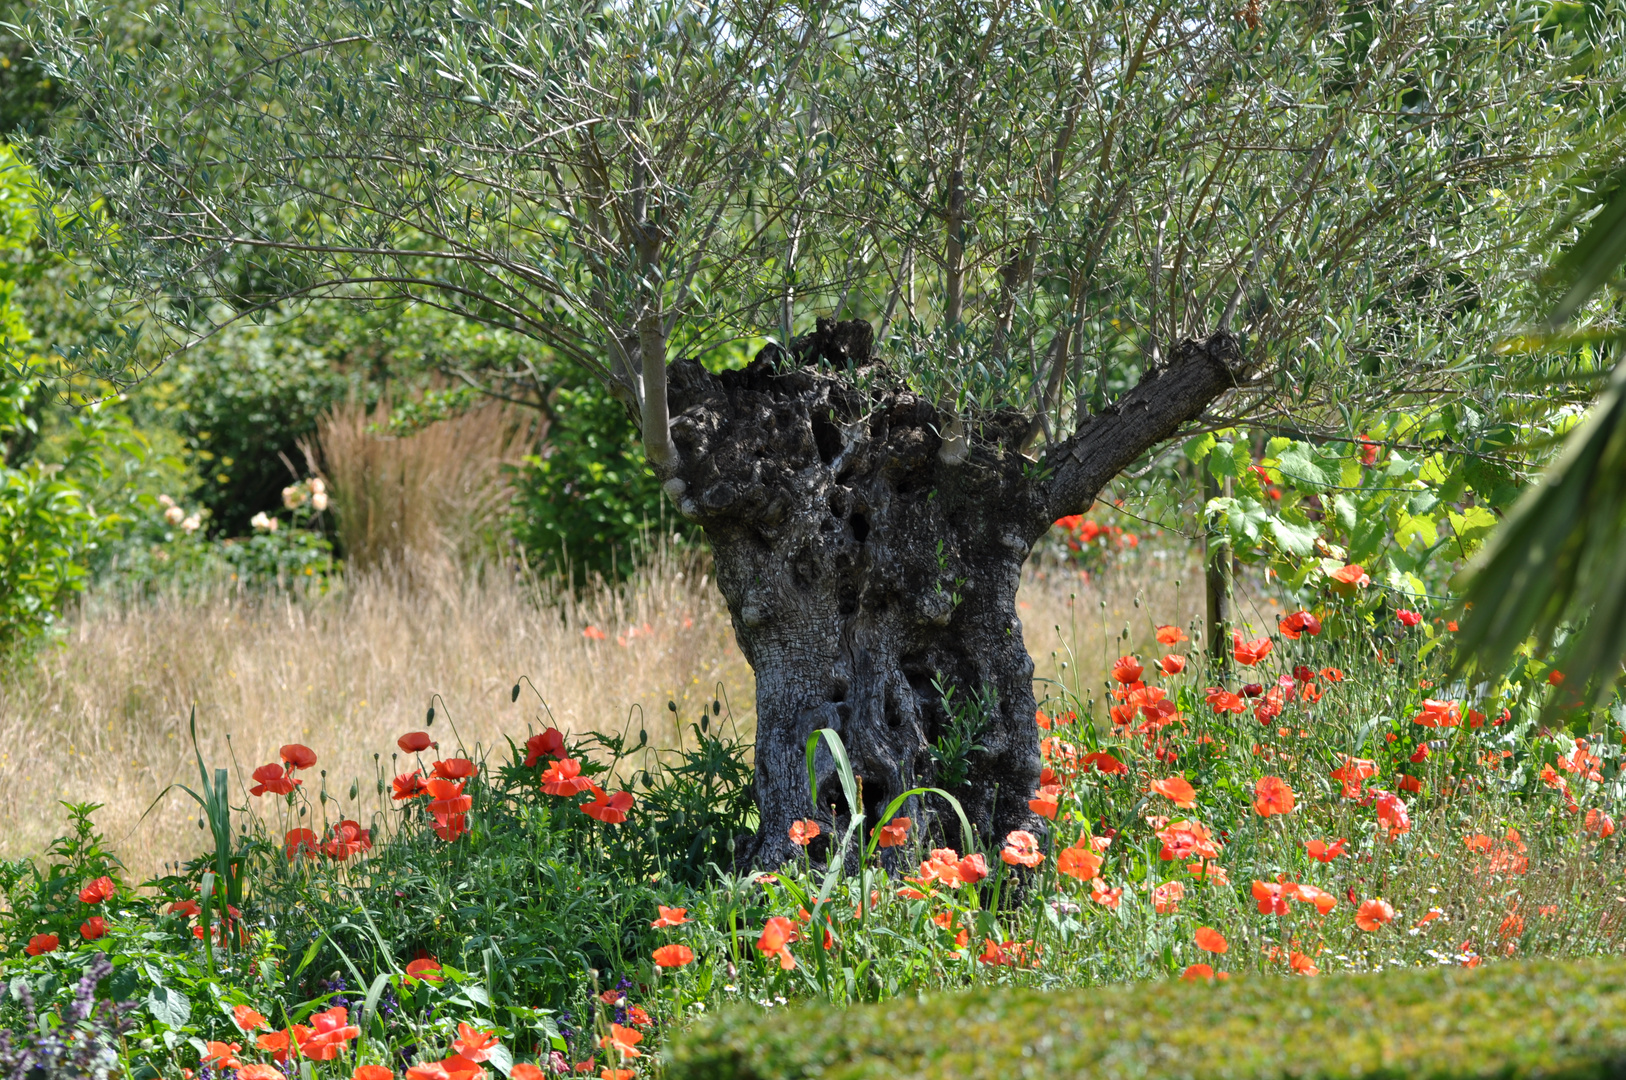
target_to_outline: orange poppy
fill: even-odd
[[[1391,840],[1409,831],[1411,826],[1406,805],[1398,796],[1388,792],[1378,791],[1375,795],[1375,808],[1378,822],[1387,828]]]
[[[1256,782],[1254,806],[1256,812],[1265,817],[1292,812],[1295,806],[1295,796],[1291,788],[1282,778],[1274,776],[1263,776]]]
[[[1343,797],[1351,799],[1361,798],[1364,781],[1378,775],[1378,768],[1374,761],[1356,758],[1344,755],[1342,764],[1330,773],[1331,778],[1341,780]]]
[[[1178,909],[1178,903],[1183,900],[1186,892],[1184,883],[1177,881],[1159,884],[1152,890],[1151,895],[1155,911],[1159,914],[1168,914],[1175,913]]]
[[[1187,664],[1187,658],[1179,654],[1170,654],[1163,657],[1159,662],[1159,666],[1165,675],[1172,676],[1177,675],[1184,671]]]
[[[88,904],[98,904],[112,897],[115,893],[116,889],[110,877],[102,876],[86,885],[78,894],[81,902]]]
[[[419,731],[413,731],[405,734],[398,738],[397,744],[404,753],[419,753],[433,746],[434,742],[427,732]]]
[[[426,793],[427,789],[419,772],[394,776],[392,783],[392,799],[398,801],[413,798]]]
[[[1333,589],[1343,595],[1351,595],[1355,589],[1370,584],[1371,579],[1361,566],[1357,564],[1349,564],[1337,570],[1332,571],[1327,575],[1331,581]]]
[[[684,924],[690,921],[686,914],[686,908],[674,908],[657,905],[659,917],[651,923],[651,927],[658,929],[673,927]]]
[[[486,1075],[486,1070],[478,1063],[469,1060],[457,1054],[453,1054],[440,1062],[441,1067],[445,1070],[449,1080],[482,1080]]]
[[[1200,861],[1196,863],[1188,864],[1186,868],[1189,874],[1201,881],[1206,881],[1219,886],[1229,885],[1229,879],[1227,871],[1223,867],[1211,862]]]
[[[601,789],[594,789],[595,799],[579,807],[583,813],[594,819],[607,824],[619,824],[626,821],[628,812],[634,804],[635,798],[631,792],[621,791],[609,796]]]
[[[437,817],[467,813],[472,807],[472,796],[464,794],[464,783],[436,776],[432,776],[424,782],[425,791],[431,800],[428,807],[429,811]]]
[[[1340,838],[1330,845],[1319,839],[1307,841],[1305,845],[1307,852],[1311,858],[1323,863],[1329,863],[1341,855],[1346,854],[1345,849],[1348,840]]]
[[[288,766],[290,770],[307,769],[316,765],[317,757],[312,749],[304,745],[295,743],[282,746],[279,751],[279,755]]]
[[[299,1050],[303,1056],[311,1060],[326,1061],[335,1059],[344,1051],[346,1043],[360,1037],[360,1027],[348,1023],[347,1007],[337,1006],[310,1016],[310,1031],[307,1037],[299,1041]]]
[[[1395,918],[1395,909],[1385,901],[1380,899],[1371,899],[1363,902],[1357,907],[1356,924],[1359,929],[1368,932],[1374,932]]]
[[[553,762],[541,775],[541,787],[543,792],[550,795],[566,797],[573,796],[587,790],[593,786],[589,778],[581,776],[581,764],[576,759],[566,757]]]
[[[980,853],[972,853],[961,858],[956,865],[960,881],[965,884],[975,884],[985,879],[989,872],[984,856]]]
[[[264,1063],[250,1063],[239,1068],[235,1075],[237,1080],[287,1080],[285,1073],[275,1065]]]
[[[768,919],[756,945],[757,949],[767,956],[777,956],[782,969],[791,971],[795,966],[795,960],[787,946],[798,937],[795,924],[789,919],[782,916],[775,916]]]
[[[1093,767],[1105,775],[1124,775],[1128,773],[1128,766],[1124,763],[1105,751],[1096,751],[1082,755],[1079,760],[1082,767],[1086,768]]]
[[[1310,957],[1301,952],[1295,951],[1290,953],[1289,962],[1290,969],[1296,973],[1306,976],[1315,976],[1319,974],[1319,969]]]
[[[1156,628],[1156,639],[1160,644],[1172,645],[1189,639],[1180,627],[1172,625],[1163,625]]]
[[[420,1063],[409,1067],[405,1074],[405,1080],[450,1080],[450,1075],[441,1062],[435,1061]]]
[[[583,631],[583,636],[589,640],[600,641],[606,640],[608,635],[602,629],[589,625]]]
[[[56,951],[59,947],[59,939],[57,935],[47,933],[32,936],[24,951],[29,955],[37,956]]]
[[[798,846],[805,847],[822,832],[818,822],[809,818],[792,822],[788,831],[791,842]]]
[[[1255,666],[1272,651],[1272,644],[1269,638],[1264,637],[1248,641],[1244,641],[1240,630],[1233,630],[1233,656],[1238,664],[1245,666]]]
[[[1616,829],[1613,819],[1607,814],[1596,808],[1592,808],[1587,812],[1583,826],[1585,831],[1603,839],[1613,835]]]
[[[527,753],[524,764],[528,767],[533,767],[539,763],[544,756],[559,759],[566,757],[563,734],[555,728],[548,728],[542,732],[529,737],[526,742]]]
[[[1302,610],[1288,615],[1279,621],[1278,627],[1283,636],[1296,641],[1303,634],[1318,636],[1322,628],[1319,618]]]
[[[1313,885],[1299,884],[1294,887],[1297,900],[1311,904],[1316,907],[1318,913],[1324,916],[1332,911],[1337,905],[1337,897]]]
[[[496,1033],[492,1031],[483,1031],[475,1028],[465,1022],[459,1022],[457,1026],[457,1036],[451,1043],[451,1049],[458,1055],[475,1062],[483,1062],[489,1060],[495,1048],[500,1049]]]
[[[1171,800],[1177,807],[1190,808],[1195,806],[1195,791],[1182,774],[1170,777],[1154,780],[1151,785],[1151,790]]]
[[[206,1045],[206,1053],[200,1055],[200,1064],[217,1069],[236,1069],[243,1066],[236,1056],[241,1049],[240,1044],[209,1041]]]
[[[904,845],[912,821],[907,817],[896,817],[886,824],[877,826],[875,832],[879,837],[878,844],[880,848],[898,847]]]
[[[443,980],[442,967],[435,958],[419,958],[408,963],[405,969],[405,974],[409,983],[418,980],[437,984]]]
[[[315,858],[320,852],[320,844],[317,835],[310,829],[301,828],[288,831],[285,836],[285,850],[287,857],[291,860],[297,855],[303,853],[309,858]]]
[[[1195,944],[1204,951],[1220,955],[1228,952],[1228,942],[1222,934],[1210,927],[1204,926],[1198,928],[1194,935]]]
[[[1439,727],[1457,727],[1460,720],[1460,707],[1456,702],[1426,699],[1422,704],[1422,712],[1413,720],[1419,725],[1432,728]]]
[[[1028,803],[1030,810],[1042,817],[1053,820],[1056,816],[1059,806],[1058,798],[1059,790],[1053,786],[1046,786],[1039,789]]]
[[[285,771],[282,765],[271,763],[256,768],[251,775],[256,784],[250,789],[250,795],[261,796],[266,794],[285,795],[292,793],[301,781],[292,777],[291,772]]]
[[[632,1080],[635,1076],[635,1070],[630,1069],[612,1068],[607,1067],[600,1070],[600,1080]]]
[[[477,764],[464,757],[454,757],[446,760],[434,762],[432,776],[448,780],[465,780],[477,775],[479,768]]]
[[[372,1064],[358,1066],[354,1069],[351,1080],[394,1080],[394,1072],[385,1066]],[[243,1080],[240,1072],[238,1080]],[[282,1076],[279,1070],[276,1075]],[[514,1069],[517,1073],[518,1066]]]
[[[1205,695],[1206,703],[1216,712],[1231,712],[1237,714],[1243,713],[1246,707],[1241,698],[1237,695],[1217,687],[1207,688]]]
[[[1548,672],[1547,681],[1550,685],[1559,685],[1564,681],[1565,677],[1561,671],[1555,670]]]
[[[676,968],[685,966],[694,960],[695,955],[691,948],[685,945],[675,943],[662,946],[654,950],[652,957],[657,965],[664,968]]]
[[[1081,836],[1078,842],[1071,846],[1063,848],[1057,854],[1057,869],[1059,873],[1072,877],[1080,881],[1089,881],[1097,877],[1105,859],[1090,849],[1088,836]]]
[[[1144,671],[1144,667],[1134,656],[1121,656],[1115,663],[1111,672],[1113,679],[1122,684],[1131,684],[1139,682]]]
[[[233,1022],[241,1031],[250,1032],[260,1028],[269,1026],[267,1018],[246,1004],[239,1004],[233,1008]]]
[[[275,1061],[282,1063],[288,1060],[291,1046],[295,1048],[312,1034],[312,1029],[304,1025],[294,1024],[289,1029],[276,1031],[260,1036],[256,1039],[256,1046],[263,1050],[270,1051]]]
[[[1218,857],[1221,848],[1207,828],[1197,821],[1180,820],[1170,823],[1154,834],[1163,844],[1159,857],[1165,861],[1182,860],[1193,858],[1210,859]]]
[[[1007,835],[1005,845],[1001,852],[1001,860],[1010,865],[1019,865],[1031,868],[1037,866],[1043,861],[1044,857],[1038,846],[1038,840],[1033,834],[1025,830],[1015,830]]]
[[[1187,967],[1180,977],[1183,982],[1195,982],[1199,980],[1214,981],[1215,979],[1224,980],[1228,978],[1228,972],[1216,972],[1209,964],[1198,962]]]
[[[1122,896],[1124,891],[1122,887],[1109,888],[1101,881],[1093,881],[1091,885],[1091,900],[1109,909],[1117,909],[1120,905]]]
[[[1287,901],[1296,897],[1296,887],[1291,894],[1283,884],[1266,882],[1256,879],[1251,884],[1251,893],[1257,904],[1258,912],[1266,915],[1285,916],[1289,910]]]

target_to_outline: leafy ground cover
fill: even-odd
[[[88,962],[108,958],[101,996],[129,1003],[120,1053],[132,1076],[317,1074],[383,1080],[370,1066],[414,1078],[580,1072],[616,1079],[660,1071],[659,1048],[696,1018],[730,1005],[769,1010],[809,998],[840,1007],[966,987],[1057,988],[1134,980],[1217,981],[1245,973],[1295,977],[1619,952],[1626,920],[1619,837],[1620,712],[1573,710],[1542,720],[1563,679],[1533,660],[1471,687],[1440,683],[1453,627],[1391,604],[1359,567],[1338,565],[1311,575],[1309,606],[1282,612],[1268,633],[1235,637],[1220,662],[1207,660],[1196,626],[1162,625],[1147,611],[1149,649],[1118,659],[1105,686],[1078,685],[1076,662],[1060,668],[1037,718],[1047,767],[1040,790],[1018,794],[1051,823],[1048,836],[963,837],[947,798],[928,829],[896,807],[839,837],[812,819],[796,827],[804,858],[769,874],[734,869],[733,840],[751,828],[749,750],[720,700],[681,717],[682,746],[656,754],[636,713],[624,731],[567,738],[523,679],[512,691],[512,736],[496,745],[464,742],[443,706],[378,754],[372,776],[342,777],[321,768],[329,749],[288,742],[274,760],[199,766],[200,858],[134,888],[83,807],[45,860],[5,865],[7,1020],[20,1025],[26,996],[48,1015],[69,1015]],[[939,743],[936,782],[947,787],[977,752],[975,707],[960,730]],[[813,746],[840,755],[839,739],[825,733]]]

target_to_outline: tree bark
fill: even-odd
[[[948,787],[962,803],[981,844],[993,844],[1018,827],[1042,834],[1042,822],[1027,807],[1041,773],[1032,674],[1014,604],[1021,568],[1033,544],[1057,516],[1085,509],[1108,480],[1234,384],[1242,370],[1233,338],[1182,343],[1168,367],[1154,372],[1037,465],[1019,453],[1031,419],[1012,410],[974,419],[971,455],[958,465],[940,460],[941,413],[871,356],[872,332],[867,322],[821,322],[787,351],[771,345],[746,369],[710,374],[692,359],[673,362],[668,379],[676,468],[665,486],[684,515],[704,527],[740,646],[757,678],[756,798],[762,825],[738,853],[742,861],[771,867],[791,857],[790,822],[810,816],[824,827],[823,842],[845,829],[850,813],[827,750],[816,755],[817,798],[808,793],[804,750],[808,735],[825,726],[840,732],[862,785],[866,831],[894,796],[921,784]],[[935,837],[959,847],[957,821],[938,800],[916,798],[900,809]],[[955,710],[943,700],[949,689],[963,724],[975,717],[974,748],[959,762],[940,760]]]

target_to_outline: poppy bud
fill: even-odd
[[[640,728],[638,748],[642,748],[647,742],[647,730]]]
[[[720,700],[714,699],[712,707],[713,715],[720,715],[721,707]]]
[[[679,712],[678,711],[675,701],[669,700],[667,708],[675,715]]]
[[[702,732],[709,731],[710,716],[703,712],[701,717],[700,724]]]
[[[520,692],[520,684],[516,682],[511,691],[511,703],[516,702]]]
[[[433,724],[435,717],[436,709],[432,705],[427,709],[426,722],[426,726]]]

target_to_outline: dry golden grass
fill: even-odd
[[[529,693],[512,705],[508,697],[517,675],[531,676],[562,726],[574,731],[621,729],[636,703],[654,745],[674,744],[669,699],[691,720],[722,684],[741,731],[752,732],[754,682],[733,638],[725,607],[702,562],[667,555],[620,588],[599,588],[580,599],[500,574],[461,580],[440,568],[357,572],[327,596],[309,598],[221,593],[124,603],[92,598],[74,620],[67,640],[0,685],[0,783],[31,794],[0,806],[0,855],[36,854],[59,833],[66,816],[55,800],[103,803],[95,819],[133,872],[199,853],[205,845],[191,800],[174,790],[142,820],[144,812],[171,783],[197,784],[186,719],[195,704],[203,757],[211,768],[234,761],[243,776],[293,740],[315,748],[333,794],[375,777],[375,752],[387,768],[397,735],[420,727],[433,694],[466,743],[490,746],[505,734],[522,736],[539,711]],[[1143,553],[1125,571],[1087,582],[1064,566],[1030,570],[1018,602],[1040,678],[1051,676],[1071,645],[1080,672],[1097,682],[1123,644],[1115,637],[1128,622],[1136,639],[1149,639],[1154,622],[1189,619],[1202,598],[1188,587],[1177,598],[1170,567],[1184,560]],[[604,630],[604,642],[583,637],[587,625]],[[446,720],[437,720],[431,731],[450,742]]]

